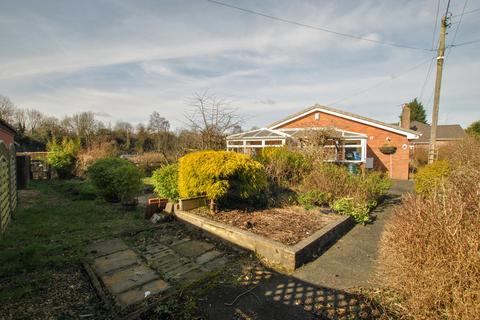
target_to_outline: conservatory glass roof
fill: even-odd
[[[245,140],[268,139],[280,139],[300,137],[308,130],[319,130],[326,129],[333,130],[337,132],[339,136],[345,139],[365,139],[368,137],[363,134],[342,130],[335,128],[319,128],[279,129],[275,129],[262,128],[258,129],[236,134],[231,135],[227,137],[227,140]]]

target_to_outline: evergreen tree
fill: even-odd
[[[422,103],[417,100],[417,98],[415,98],[415,99],[408,103],[408,105],[410,108],[410,120],[412,121],[416,121],[421,122],[426,124],[427,123],[426,116],[426,112],[424,108]]]

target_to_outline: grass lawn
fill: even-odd
[[[79,278],[83,278],[79,262],[84,255],[84,248],[86,244],[95,239],[110,238],[129,230],[136,229],[146,226],[140,211],[125,212],[121,205],[113,205],[100,199],[92,199],[92,195],[84,181],[36,181],[32,182],[29,190],[21,191],[19,207],[6,232],[0,242],[0,314],[4,314],[1,309],[6,310],[11,303],[15,303],[19,300],[37,299],[57,285],[66,285],[65,279],[74,286],[78,285]],[[89,290],[88,285],[82,289]]]

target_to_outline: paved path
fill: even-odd
[[[185,237],[180,239],[166,236],[163,242],[154,242],[143,248],[133,248],[120,239],[116,238],[94,243],[87,247],[87,252],[93,259],[93,269],[96,275],[119,305],[123,307],[139,303],[151,296],[158,295],[181,284],[185,284],[197,280],[227,263],[228,259],[222,251],[217,250],[213,244]]]
[[[385,224],[392,212],[393,208],[393,204],[397,203],[401,195],[412,190],[413,186],[412,182],[408,181],[395,181],[394,185],[391,190],[389,199],[372,213],[375,219],[374,222],[365,226],[361,225],[356,225],[353,229],[340,239],[328,250],[324,253],[318,259],[296,270],[293,275],[296,278],[317,285],[340,289],[363,286],[367,286],[371,283],[378,253],[379,240]]]

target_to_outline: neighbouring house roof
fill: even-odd
[[[243,140],[280,139],[300,137],[308,130],[308,128],[288,129],[276,129],[262,128],[241,133],[234,134],[227,136],[227,140]],[[335,130],[342,138],[347,139],[365,139],[368,137],[363,134],[347,131],[336,128],[329,128],[327,129]]]
[[[16,130],[10,125],[5,121],[1,119],[0,120],[0,128],[2,128],[10,132],[14,135],[16,134]]]
[[[269,125],[268,128],[272,129],[276,129],[282,125],[292,121],[296,119],[317,111],[322,112],[358,122],[362,123],[389,131],[404,135],[409,139],[418,139],[421,133],[411,130],[405,129],[395,125],[393,125],[369,118],[341,110],[328,107],[317,104],[313,105],[315,106],[310,107],[288,116]]]
[[[457,124],[451,125],[437,125],[437,136],[436,141],[451,141],[460,140],[466,137],[466,133],[461,126]],[[430,139],[430,135],[431,125],[416,121],[412,121],[410,125],[411,129],[421,133],[421,137],[414,143],[429,143]]]

